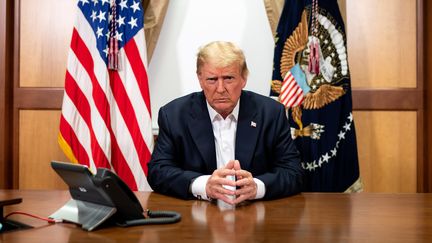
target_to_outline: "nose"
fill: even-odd
[[[221,78],[219,78],[217,83],[217,87],[216,91],[219,93],[223,93],[225,91],[224,80]]]

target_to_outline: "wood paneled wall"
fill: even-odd
[[[351,0],[347,0],[347,32],[350,67],[352,78],[352,86],[355,88],[367,88],[371,89],[382,88],[417,88],[417,54],[417,10],[416,0],[365,0],[359,1]]]
[[[357,135],[361,176],[364,182],[365,191],[372,192],[409,192],[424,191],[423,174],[424,169],[423,156],[424,147],[423,126],[423,82],[421,72],[421,62],[419,54],[423,43],[419,40],[422,30],[419,25],[418,18],[421,13],[419,9],[421,1],[411,0],[384,0],[380,1],[368,0],[357,1],[353,0],[346,0],[346,20],[349,61],[354,98],[353,103],[356,110],[354,114],[357,130]]]
[[[425,151],[424,149],[425,164],[424,177],[428,180],[425,180],[425,187],[427,192],[432,192],[432,124],[432,60],[432,1],[424,1],[423,15],[424,21],[424,65],[425,95],[425,127],[424,131],[425,137]]]
[[[20,16],[26,16],[20,18],[20,32],[19,73],[19,87],[63,87],[64,83],[66,63],[73,27],[75,20],[75,7],[77,1],[69,0],[20,0]],[[34,11],[37,9],[43,9],[43,11]]]
[[[339,0],[341,10],[346,22],[348,45],[348,53],[353,91],[354,114],[357,131],[361,176],[365,186],[365,191],[376,192],[404,192],[427,191],[432,189],[430,177],[432,170],[426,151],[432,148],[430,142],[431,132],[428,125],[432,120],[429,106],[423,104],[429,100],[424,97],[424,87],[430,98],[432,94],[430,85],[431,71],[427,71],[423,79],[423,0]],[[66,160],[56,143],[67,55],[74,18],[75,0],[5,0],[0,7],[14,3],[14,31],[6,31],[16,39],[3,44],[6,35],[0,35],[0,48],[13,42],[15,53],[11,58],[0,52],[0,58],[7,59],[0,67],[5,68],[7,63],[13,64],[13,108],[13,115],[10,122],[0,120],[0,132],[13,131],[13,140],[1,133],[0,151],[11,144],[7,151],[13,151],[12,163],[7,162],[4,155],[0,154],[0,172],[6,175],[9,179],[0,180],[0,188],[7,186],[8,181],[16,188],[64,188],[64,186],[49,169],[49,161],[54,160]],[[8,93],[6,85],[10,80],[0,73],[0,99],[4,99]],[[0,34],[6,32],[1,27],[7,26],[2,13],[0,17]],[[425,31],[427,40],[431,43],[431,25],[426,25],[429,31]],[[1,112],[7,112],[7,102],[0,100]],[[8,165],[13,167],[13,178],[6,173]],[[432,56],[431,48],[425,48],[428,52],[427,56]],[[432,17],[426,16],[427,23],[432,22]],[[430,3],[424,7],[431,10]],[[45,11],[36,11],[43,8],[49,9]],[[425,65],[432,66],[428,60]]]
[[[61,188],[66,189],[66,186],[59,176],[50,168],[50,160],[67,161],[66,157],[62,152],[58,145],[57,140],[59,121],[61,111],[57,110],[53,111],[49,110],[20,110],[19,115],[19,188],[31,189],[56,188]]]
[[[6,2],[2,1],[0,4],[0,146],[0,177],[5,179],[6,175],[5,167],[6,163],[4,154],[6,150],[5,145],[6,144],[5,137],[5,123],[6,125],[5,118],[6,118],[5,113],[5,91],[6,77],[5,73],[6,69],[6,56],[5,52],[6,48]],[[0,188],[5,187],[4,181],[0,179]]]
[[[416,192],[417,188],[417,143],[415,134],[417,130],[417,115],[415,111],[355,111],[354,115],[356,126],[357,137],[361,176],[364,183],[365,191],[374,192]]]
[[[0,1],[0,179],[0,188],[8,188],[12,186],[11,181],[6,179],[12,172],[12,145],[10,139],[12,136],[11,128],[12,120],[12,63],[13,53],[12,49],[13,37],[10,33],[13,33],[13,6],[10,0],[6,1]]]

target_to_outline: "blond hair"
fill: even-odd
[[[246,62],[244,54],[242,50],[232,42],[219,41],[215,41],[207,44],[200,48],[197,57],[197,73],[199,74],[201,68],[204,64],[209,63],[217,67],[221,68],[229,66],[233,64],[238,64],[240,68],[241,74],[244,79],[247,79],[248,73],[249,73]]]

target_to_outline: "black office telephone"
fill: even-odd
[[[98,168],[97,172],[94,176],[86,166],[76,164],[52,161],[51,166],[67,184],[72,198],[67,204],[50,216],[51,218],[60,219],[76,223],[81,224],[84,229],[91,231],[99,225],[105,222],[110,222],[123,227],[136,225],[153,224],[163,224],[174,223],[180,221],[181,217],[179,213],[171,211],[153,211],[147,210],[145,215],[142,207],[136,196],[122,180],[114,173],[110,169]],[[78,212],[74,214],[70,212]]]

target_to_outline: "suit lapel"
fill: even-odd
[[[240,99],[240,103],[239,116],[236,135],[236,140],[235,155],[236,159],[240,161],[240,164],[243,169],[249,169],[252,158],[253,152],[255,148],[258,136],[259,128],[260,124],[256,116],[257,116],[255,100],[253,98],[249,93],[243,91]]]
[[[207,166],[207,169],[210,174],[216,169],[216,156],[214,138],[212,126],[209,116],[205,100],[204,95],[202,92],[192,97],[191,110],[189,118],[188,127],[193,140]]]

